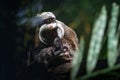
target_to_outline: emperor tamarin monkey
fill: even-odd
[[[71,28],[67,26],[62,22],[57,20],[54,14],[50,12],[44,12],[40,14],[39,14],[33,19],[32,20],[34,25],[36,26],[36,24],[40,27],[39,32],[39,37],[41,44],[37,48],[36,50],[36,48],[31,51],[31,58],[34,58],[30,61],[32,61],[29,66],[28,70],[27,70],[30,76],[32,74],[31,78],[29,75],[22,77],[20,75],[20,78],[24,78],[25,79],[24,80],[29,79],[33,80],[34,77],[34,80],[39,78],[41,80],[45,75],[46,80],[70,80],[69,77],[71,67],[71,63],[74,51],[78,49],[78,42],[76,34]],[[61,50],[58,49],[53,52],[50,51],[55,47],[62,49]],[[57,52],[61,54],[55,55],[51,54],[51,53],[55,53]],[[43,47],[40,47],[42,44]],[[38,64],[39,61],[40,64]],[[22,80],[23,80],[23,79],[19,79]],[[58,51],[62,51],[60,52]],[[54,45],[56,46],[53,46]],[[37,59],[37,62],[36,61]],[[28,78],[25,78],[26,77]]]
[[[76,34],[71,28],[67,26],[62,22],[57,20],[55,16],[52,12],[44,12],[40,14],[37,14],[37,17],[40,17],[42,20],[42,24],[39,30],[39,38],[42,43],[46,45],[51,45],[53,44],[56,37],[59,37],[62,41],[63,46],[65,46],[67,44],[66,48],[67,47],[70,51],[71,49],[70,53],[73,54],[73,50],[74,51],[78,49],[78,42]]]

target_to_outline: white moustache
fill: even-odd
[[[47,40],[41,35],[44,30],[51,30],[57,28],[57,34],[60,39],[63,38],[63,37],[65,33],[63,28],[61,24],[57,23],[52,23],[48,24],[45,24],[40,27],[39,32],[39,39],[40,39],[42,43],[47,44],[45,41]],[[49,34],[48,33],[48,35],[49,35]],[[52,36],[51,37],[52,39]]]

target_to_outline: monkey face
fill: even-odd
[[[55,23],[51,23],[49,24],[45,24],[40,27],[39,34],[39,38],[41,42],[48,45],[53,43],[55,38],[57,37],[62,38],[64,35],[64,30],[60,24]]]

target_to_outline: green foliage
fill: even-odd
[[[94,69],[97,62],[98,56],[99,56],[102,44],[102,43],[104,32],[106,25],[107,19],[107,15],[105,6],[104,5],[101,11],[101,13],[99,17],[95,22],[92,33],[90,44],[88,54],[87,62],[86,69],[87,67],[87,72],[90,72],[94,70],[92,69]]]
[[[116,28],[117,24],[117,20],[118,16],[119,6],[114,3],[112,9],[111,15],[111,19],[109,23],[108,32],[108,59],[107,57],[108,61],[108,65],[111,67],[114,66],[115,62],[116,64],[116,59],[118,56],[118,51],[117,53],[118,49],[117,51],[118,47],[117,49],[118,43],[118,39],[119,39],[116,34],[116,32],[117,26]],[[118,33],[117,32],[117,34],[118,34]]]
[[[119,50],[118,46],[120,47],[119,43],[120,33],[120,23],[117,29],[117,25],[119,9],[119,6],[117,4],[113,3],[111,13],[111,18],[108,24],[108,29],[107,26],[107,11],[105,6],[102,7],[100,15],[96,20],[93,26],[93,28],[89,47],[88,52],[87,60],[86,65],[87,74],[84,75],[79,77],[80,78],[76,78],[77,73],[80,68],[80,64],[83,57],[84,47],[85,49],[83,42],[80,42],[80,47],[82,51],[83,52],[79,51],[81,52],[76,52],[76,55],[74,56],[73,63],[73,68],[71,72],[71,79],[74,80],[85,80],[91,78],[89,77],[94,77],[100,75],[100,74],[104,74],[116,69],[119,69],[120,68],[120,64],[117,64],[115,65],[117,59],[119,55]],[[101,51],[103,48],[103,41],[106,40],[104,36],[106,32],[105,31],[106,28],[108,32],[107,37],[107,56],[108,54],[107,58],[107,62],[109,66],[106,68],[98,70],[93,71],[95,68],[100,55]]]
[[[107,73],[113,70],[119,69],[120,68],[120,64],[117,65],[113,67],[109,67],[101,70],[99,70],[95,72],[90,73],[92,74],[88,74],[84,76],[78,78],[77,80],[86,80],[90,78],[90,77],[94,77],[99,75]]]

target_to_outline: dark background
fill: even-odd
[[[1,68],[0,73],[0,79],[2,80],[6,80],[10,79],[13,80],[15,79],[16,71],[16,66],[13,56],[14,58],[16,48],[17,44],[16,46],[16,41],[17,25],[15,23],[15,14],[17,13],[17,9],[18,9],[20,5],[19,6],[19,1],[13,0],[10,1],[6,0],[1,0],[0,3],[0,37],[1,35],[0,44],[0,56],[1,54],[0,59],[1,63],[0,70]]]
[[[62,21],[66,24],[73,28],[76,32],[78,36],[79,39],[81,35],[86,37],[86,42],[88,42],[91,29],[94,21],[98,16],[102,5],[106,5],[107,6],[107,10],[111,11],[111,5],[114,1],[115,2],[120,5],[120,1],[118,0],[0,0],[0,43],[0,80],[15,80],[16,78],[21,72],[25,67],[26,69],[27,52],[32,49],[32,48],[34,44],[33,38],[35,30],[35,28],[30,26],[26,25],[29,20],[39,12],[47,11],[51,11],[55,13],[58,19]],[[108,15],[110,14],[109,12]]]

